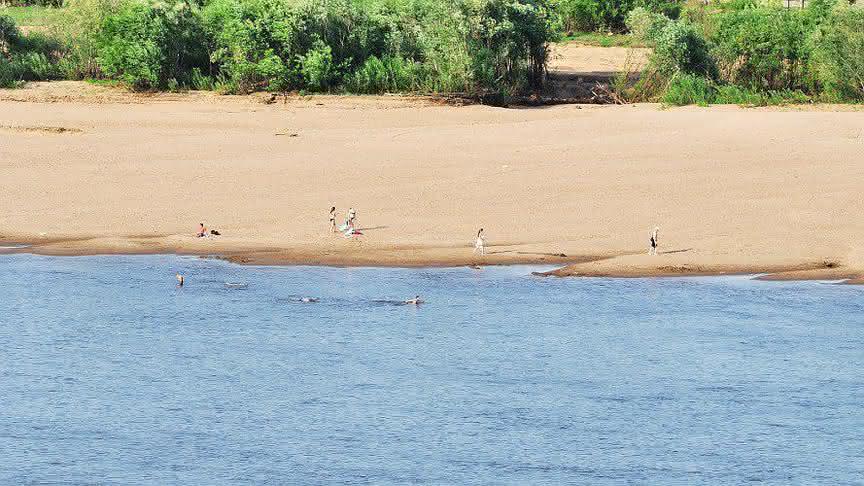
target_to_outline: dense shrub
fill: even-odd
[[[0,87],[6,88],[15,87],[25,81],[56,79],[60,74],[57,65],[57,55],[60,45],[55,41],[41,34],[22,35],[12,19],[6,16],[0,16]]]
[[[712,78],[716,77],[717,70],[709,51],[709,45],[698,29],[686,22],[670,22],[655,36],[655,47],[651,62],[654,68],[662,74],[673,76],[680,73]]]
[[[810,102],[811,98],[799,90],[781,90],[759,91],[728,84],[719,84],[711,79],[687,74],[676,74],[670,81],[665,91],[660,98],[663,103],[677,106],[693,104],[703,106],[711,104],[735,104],[749,106],[761,106]]]
[[[554,35],[549,7],[544,2],[523,0],[498,0],[443,2],[364,2],[345,0],[288,2],[284,0],[213,0],[202,11],[205,30],[212,41],[210,58],[217,73],[238,91],[301,89],[312,91],[342,89],[378,92],[382,90],[465,91],[485,90],[512,91],[538,85],[543,79],[547,58],[547,44]]]
[[[169,4],[133,0],[120,8],[116,14],[106,17],[96,40],[98,65],[107,76],[122,80],[137,89],[164,88],[170,83],[176,83],[180,80],[187,81],[192,68],[206,66],[208,61],[204,47],[205,43],[198,8],[191,4],[184,2]]]
[[[840,8],[833,11],[813,37],[814,54],[811,68],[817,88],[823,88],[827,97],[832,100],[864,100],[864,9]]]
[[[626,26],[631,35],[638,41],[646,44],[653,45],[665,27],[670,24],[671,20],[665,15],[647,10],[643,7],[637,7],[628,14],[626,20]]]
[[[712,101],[713,95],[713,87],[710,80],[698,75],[688,74],[679,72],[673,75],[663,94],[662,99],[664,103],[675,105],[688,105],[692,104],[703,105],[707,105]]]
[[[604,30],[622,32],[626,29],[626,19],[629,13],[636,8],[663,15],[669,18],[676,19],[680,15],[682,0],[558,0],[557,11],[561,18],[565,31],[591,31]]]
[[[808,28],[805,15],[799,10],[761,7],[744,9],[721,14],[713,38],[715,44],[714,55],[723,77],[729,81],[752,89],[775,90],[803,88],[806,84],[806,69],[810,56],[810,49],[807,42]]]
[[[371,55],[351,76],[346,86],[349,91],[359,93],[378,93],[408,91],[415,91],[422,76],[420,65],[412,61],[396,57],[387,57],[380,59]]]
[[[634,33],[655,46],[650,63],[636,83],[619,82],[615,86],[621,97],[632,100],[660,100],[670,104],[711,103],[768,104],[821,100],[828,101],[864,101],[864,11],[849,6],[846,0],[813,0],[806,9],[789,9],[769,6],[750,0],[737,0],[721,4],[721,9],[710,14],[702,7],[689,4],[681,20],[665,22],[647,10],[635,9],[628,17],[628,24]]]
[[[16,46],[18,45],[21,39],[21,34],[13,19],[10,16],[0,15],[0,54],[6,54]]]

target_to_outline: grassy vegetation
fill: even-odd
[[[45,27],[49,26],[58,19],[62,17],[62,8],[57,8],[38,6],[7,6],[9,7],[0,6],[0,16],[8,16],[14,21],[16,25],[23,27]]]

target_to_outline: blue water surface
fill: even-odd
[[[767,283],[741,277],[665,279],[562,279],[531,277],[529,267],[410,269],[294,267],[242,267],[215,260],[168,256],[63,258],[13,254],[0,258],[0,484],[659,484],[864,484],[864,288],[817,283]],[[397,304],[417,293],[428,302],[418,307]],[[184,288],[175,287],[174,271],[187,275]],[[302,295],[320,298],[318,303],[301,303]]]

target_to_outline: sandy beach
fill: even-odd
[[[658,106],[575,106],[511,109],[482,106],[446,106],[427,100],[398,97],[295,97],[262,104],[263,96],[227,97],[199,93],[140,96],[84,85],[53,83],[0,94],[0,241],[30,244],[30,248],[1,250],[70,255],[102,253],[171,253],[220,256],[248,264],[388,265],[408,266],[531,263],[561,264],[555,275],[606,275],[623,276],[770,273],[772,278],[860,279],[864,274],[864,205],[861,194],[864,166],[864,112],[842,107],[751,109],[728,107],[662,109]],[[362,237],[348,239],[328,232],[328,209],[333,204],[341,221],[350,206],[356,208]],[[473,237],[481,226],[487,231],[487,257],[473,255]],[[660,226],[659,256],[646,255],[652,227]],[[194,238],[199,221],[223,234],[213,238]]]

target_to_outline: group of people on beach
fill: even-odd
[[[362,235],[356,227],[356,210],[352,207],[348,210],[344,224],[337,229],[346,237],[350,237]],[[484,228],[480,228],[477,233],[474,245],[473,253],[482,256],[486,256]],[[659,227],[655,227],[652,232],[650,237],[648,254],[652,256],[657,255],[657,248],[659,244]],[[218,230],[208,230],[202,221],[199,226],[195,236],[200,238],[205,237],[222,235]],[[329,213],[329,220],[330,232],[335,234],[337,232],[336,219],[336,206],[331,206]],[[178,279],[181,286],[183,285],[182,278],[179,274]]]
[[[352,206],[348,211],[345,222],[338,230],[343,233],[345,237],[350,237],[362,234],[356,229],[356,211]],[[482,256],[486,256],[484,228],[480,228],[477,233],[474,245],[473,253]],[[652,256],[657,255],[657,249],[659,245],[659,227],[655,227],[652,232],[650,237],[648,254]],[[199,226],[195,236],[200,238],[205,237],[222,235],[218,230],[208,230],[202,221]],[[329,213],[330,232],[335,234],[337,232],[336,221],[336,206],[331,206]],[[406,300],[402,303],[410,305],[418,305],[425,302],[418,295],[411,299]],[[178,272],[176,276],[178,288],[184,286],[185,282],[185,277]],[[316,302],[319,300],[310,298],[307,300],[303,302]]]
[[[355,226],[356,212],[353,207],[349,209],[346,220],[340,229],[343,233],[347,237],[362,234],[357,231]],[[473,253],[482,256],[486,256],[484,228],[480,228],[477,233],[475,241]],[[659,227],[655,227],[650,237],[649,248],[649,255],[657,255],[657,249],[659,242]],[[330,229],[331,233],[337,232],[336,223],[336,206],[331,206],[329,214]]]
[[[356,211],[352,206],[348,211],[345,222],[338,230],[346,237],[351,237],[361,234],[356,227]],[[336,207],[332,206],[329,213],[330,233],[337,233],[336,220]]]

